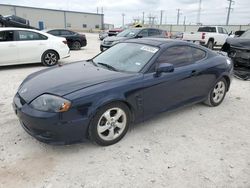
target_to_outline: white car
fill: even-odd
[[[0,28],[0,66],[21,64],[36,63],[41,62],[47,66],[52,66],[57,64],[58,60],[65,58],[70,56],[70,51],[67,45],[67,42],[65,38],[59,37],[54,36],[40,31],[30,29],[16,28],[6,27],[4,28]]]
[[[200,44],[209,48],[210,49],[214,49],[212,48],[216,46],[220,47],[223,46],[226,40],[229,36],[229,35],[225,28],[218,26],[202,26],[201,28],[200,26],[197,32],[185,33],[183,35],[183,40],[188,41],[195,43]]]

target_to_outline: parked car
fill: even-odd
[[[54,29],[52,30],[43,30],[46,32],[55,36],[62,37],[63,37],[67,39],[67,43],[70,49],[75,50],[79,50],[82,48],[80,47],[85,47],[87,44],[86,36],[84,34],[80,34],[76,32],[68,30],[62,29]]]
[[[199,44],[205,46],[210,49],[212,49],[216,46],[222,47],[226,40],[229,36],[227,31],[225,28],[217,26],[207,26],[203,27],[199,27],[198,31],[197,32],[185,33],[183,35],[183,40]]]
[[[183,37],[183,32],[177,32],[171,35],[172,40],[173,39],[182,39]]]
[[[57,64],[58,60],[65,58],[70,56],[70,52],[65,38],[56,37],[46,33],[35,30],[18,28],[5,27],[7,28],[0,28],[0,66],[9,65],[21,64],[36,63],[41,62],[47,66],[52,66]]]
[[[168,33],[165,31],[160,29],[152,28],[133,28],[131,29],[127,29],[120,33],[116,36],[108,37],[103,40],[100,46],[100,50],[103,51],[118,43],[119,42],[129,39],[136,38],[152,37],[157,38],[166,38],[168,37]]]
[[[102,40],[107,37],[108,37],[108,32],[106,31],[101,31],[99,34],[99,39]]]
[[[0,27],[17,27],[22,28],[37,29],[37,28],[30,26],[29,20],[13,15],[9,15],[5,16],[0,15]]]
[[[247,31],[240,36],[241,37],[232,38],[228,38],[222,48],[222,51],[227,52],[228,56],[234,61],[235,66],[240,66],[249,67],[250,69],[250,30],[247,30]]]
[[[108,32],[108,36],[115,36],[124,30],[125,29],[119,28],[113,28],[115,29],[110,29]]]
[[[230,86],[233,66],[229,59],[203,47],[177,40],[169,40],[144,38],[146,39],[133,39],[118,44],[87,61],[78,62],[39,71],[30,75],[23,81],[14,98],[13,107],[24,129],[38,140],[49,143],[70,143],[84,140],[88,138],[100,145],[110,145],[119,141],[126,133],[131,123],[137,123],[145,120],[161,112],[172,110],[185,105],[204,102],[210,106],[217,106],[221,104]]]

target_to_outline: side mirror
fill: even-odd
[[[158,67],[156,69],[156,75],[159,75],[164,72],[165,73],[169,73],[174,71],[174,67],[173,64],[165,63],[160,63]]]

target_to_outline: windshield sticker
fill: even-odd
[[[141,46],[141,50],[143,50],[151,53],[155,53],[159,50],[156,48],[147,46],[143,46],[142,48]]]

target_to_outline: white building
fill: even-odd
[[[31,26],[43,29],[65,28],[68,29],[81,31],[82,30],[96,30],[104,28],[104,15],[102,14],[91,13],[71,11],[61,10],[47,9],[41,8],[29,7],[13,5],[0,4],[0,15],[4,16],[7,15],[15,15],[29,20]]]

